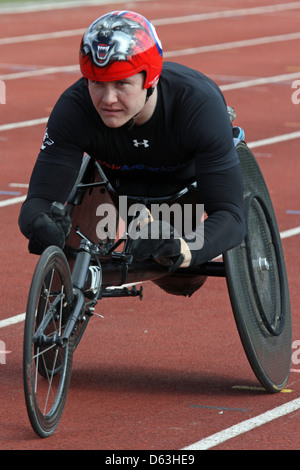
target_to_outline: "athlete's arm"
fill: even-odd
[[[200,245],[203,240],[203,248],[191,250],[192,259],[190,265],[198,265],[208,261],[236,246],[241,242],[245,234],[245,222],[243,206],[243,193],[240,166],[237,165],[231,168],[218,172],[197,176],[200,199],[204,205],[204,209],[208,216],[204,223],[204,239],[199,241]],[[203,230],[198,230],[199,238],[203,235]],[[189,247],[188,237],[186,239]],[[191,246],[198,246],[195,243]]]

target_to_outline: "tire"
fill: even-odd
[[[71,379],[73,348],[72,341],[63,347],[59,346],[53,340],[55,334],[58,339],[62,333],[66,322],[70,314],[73,296],[70,270],[65,255],[58,247],[51,246],[43,252],[38,262],[33,276],[28,299],[25,322],[23,352],[23,377],[25,398],[29,419],[34,430],[40,437],[47,437],[53,434],[59,423],[63,412]],[[34,337],[36,330],[46,316],[52,319],[44,332],[45,341],[37,343]],[[54,302],[58,303],[54,311],[49,310]]]
[[[267,187],[258,165],[252,153],[245,143],[240,143],[237,148],[242,170],[244,185],[244,201],[247,232],[244,241],[238,246],[223,255],[228,289],[232,307],[238,331],[248,360],[258,380],[267,391],[275,393],[283,389],[288,379],[291,363],[292,341],[292,332],[291,311],[288,282],[284,257],[280,235],[273,207]]]

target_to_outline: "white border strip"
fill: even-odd
[[[261,426],[274,420],[284,416],[300,409],[300,397],[257,416],[239,423],[238,424],[224,430],[216,433],[193,444],[184,448],[183,450],[207,450],[212,448],[242,434]]]

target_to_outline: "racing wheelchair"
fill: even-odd
[[[63,251],[55,246],[48,247],[39,258],[33,277],[27,304],[24,337],[23,370],[25,399],[29,418],[34,431],[41,437],[51,436],[57,427],[62,415],[70,384],[73,354],[91,318],[95,314],[95,306],[102,298],[135,296],[142,299],[142,288],[135,285],[147,280],[155,281],[170,275],[169,269],[153,261],[138,262],[130,255],[130,240],[121,233],[114,238],[108,232],[106,239],[99,241],[97,237],[96,217],[92,222],[88,215],[100,205],[111,204],[116,207],[115,222],[117,228],[119,194],[108,180],[98,164],[86,155],[77,181],[67,203],[72,222],[71,234]],[[280,235],[268,189],[254,156],[243,140],[236,147],[241,164],[244,187],[244,205],[247,227],[246,236],[240,245],[223,254],[220,259],[210,261],[196,268],[177,269],[200,280],[200,284],[209,276],[225,277],[234,317],[242,344],[250,365],[260,384],[270,393],[280,392],[286,384],[290,372],[292,335],[291,314],[288,282]],[[195,199],[198,188],[193,184],[167,196],[158,199],[171,205],[175,201],[184,202]],[[129,196],[132,203],[142,202],[146,206],[159,200],[155,198]]]

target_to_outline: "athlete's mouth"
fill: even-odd
[[[102,107],[102,112],[106,113],[107,114],[113,114],[111,115],[119,113],[123,110],[119,109],[103,108]]]

